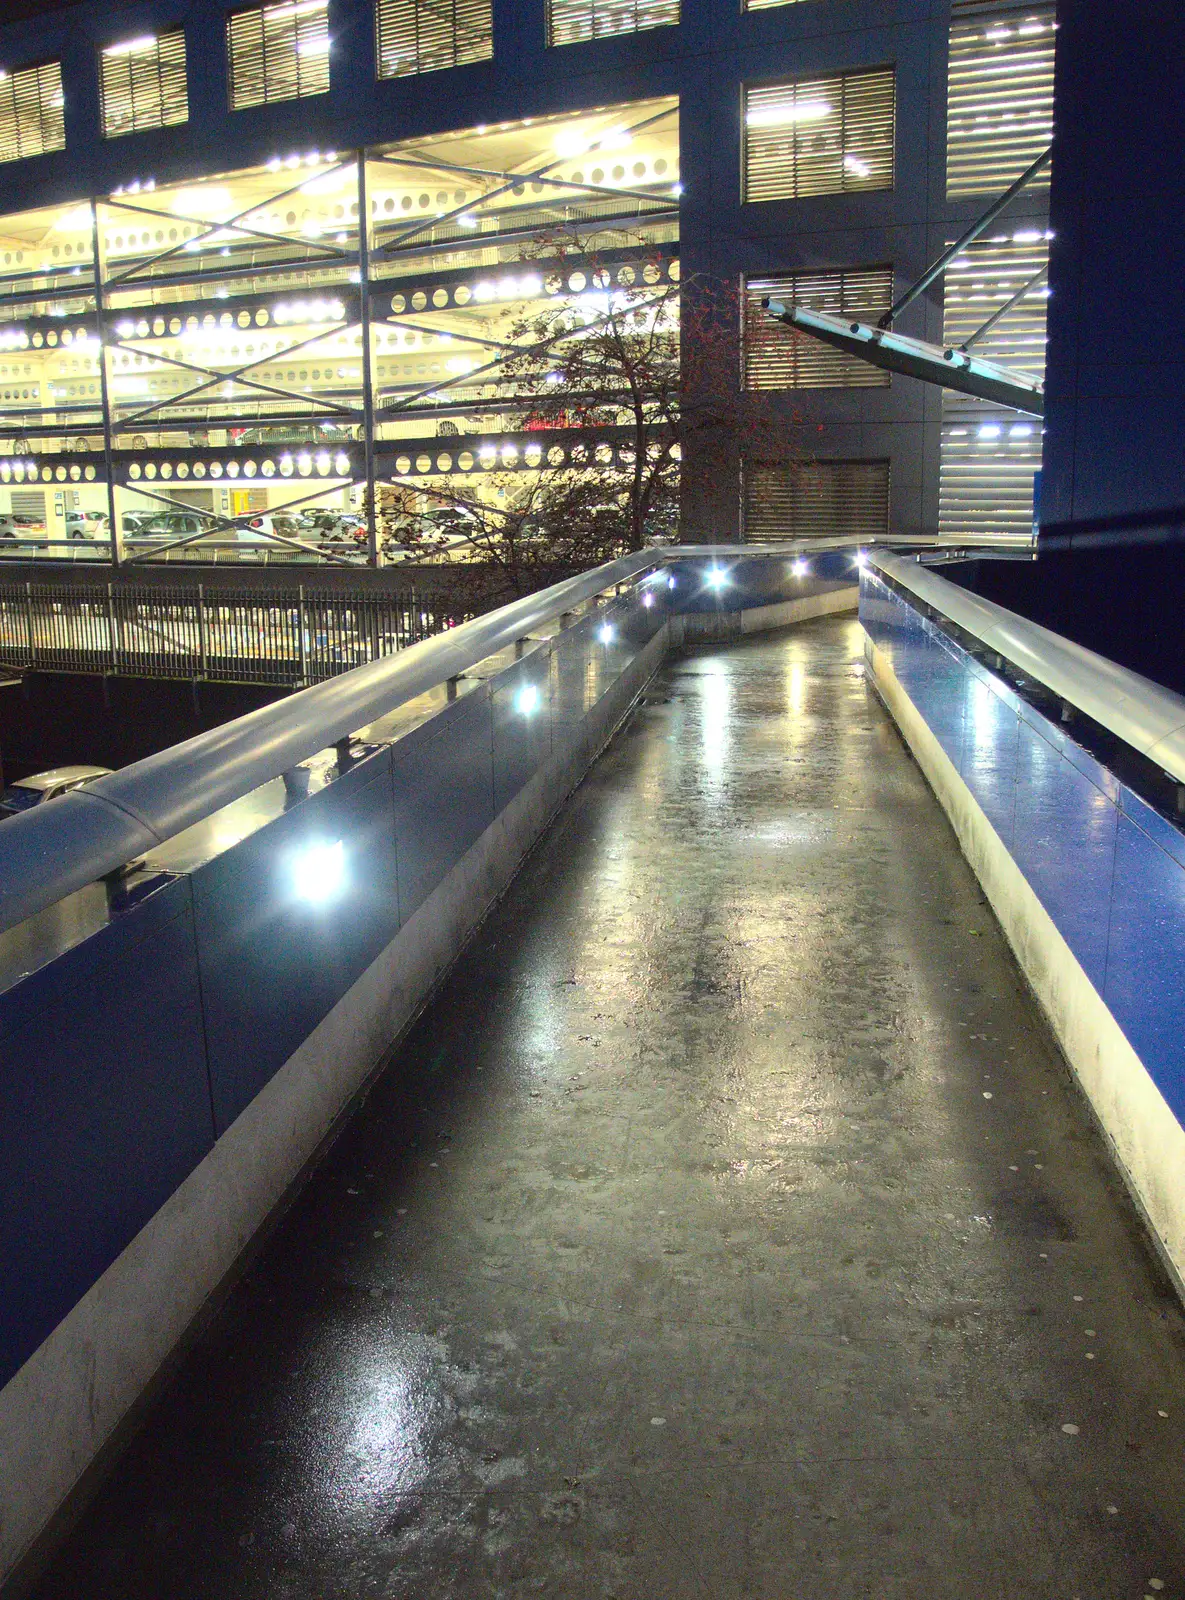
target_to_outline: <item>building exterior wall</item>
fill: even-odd
[[[679,97],[682,184],[679,230],[683,274],[730,282],[777,273],[891,264],[899,293],[984,206],[982,195],[948,201],[945,123],[949,0],[805,0],[745,13],[733,0],[683,0],[680,24],[560,46],[546,46],[545,0],[493,0],[493,59],[442,71],[378,81],[371,0],[329,0],[330,92],[232,112],[228,104],[225,5],[194,6],[186,20],[189,120],[183,125],[105,140],[101,135],[98,52],[123,38],[176,25],[175,12],[148,0],[115,5],[83,2],[57,13],[0,28],[0,57],[6,65],[60,58],[65,96],[65,149],[0,165],[0,214],[83,200],[152,177],[157,185],[265,164],[277,154],[329,146],[340,151],[481,126],[669,96]],[[742,95],[745,84],[887,65],[896,73],[896,164],[892,189],[743,204],[741,182]],[[938,529],[941,392],[897,376],[888,387],[794,391],[774,398],[804,459],[889,461],[891,530],[898,534],[932,534]],[[741,533],[738,473],[699,473],[691,459],[685,463],[684,538],[730,539]],[[944,337],[941,282],[899,319],[901,331],[937,341]]]

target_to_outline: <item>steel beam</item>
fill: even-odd
[[[763,301],[773,318],[881,369],[894,371],[1036,416],[1044,416],[1044,397],[1042,384],[958,349],[947,349],[876,326],[872,326],[801,307],[789,306],[771,299]]]

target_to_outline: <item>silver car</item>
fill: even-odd
[[[0,819],[14,816],[37,805],[83,787],[111,773],[112,769],[101,766],[75,765],[56,768],[25,778],[0,793]]]

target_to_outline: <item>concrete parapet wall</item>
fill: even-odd
[[[368,968],[218,1139],[211,1150],[0,1392],[0,1458],[4,1462],[0,1576],[25,1557],[33,1568],[40,1553],[29,1547],[110,1442],[219,1290],[257,1234],[276,1214],[392,1046],[422,1006],[660,664],[668,645],[665,628],[646,645],[586,717],[578,739],[550,759],[496,818]]]
[[[1154,1077],[1039,894],[977,799],[940,738],[897,676],[892,654],[869,639],[866,644],[866,659],[873,682],[947,814],[965,856],[979,880],[1021,968],[1048,1019],[1179,1294],[1185,1298],[1185,1130]],[[1068,873],[1087,883],[1087,862],[1068,864]],[[1073,854],[1072,824],[1066,826],[1065,837],[1052,843]],[[1107,906],[1095,908],[1106,923]]]

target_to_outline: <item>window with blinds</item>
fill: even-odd
[[[771,318],[761,305],[763,296],[864,322],[875,321],[892,304],[893,272],[891,265],[787,274],[747,279],[745,287],[744,368],[746,387],[751,390],[780,390],[845,387],[887,387],[890,382],[890,373]]]
[[[891,67],[744,88],[744,199],[750,202],[890,188],[894,183],[895,73]]]
[[[949,540],[990,543],[995,537],[1029,533],[1032,524],[1034,474],[1041,468],[1042,421],[948,391],[944,393],[940,452],[939,533]],[[1044,281],[1032,282],[1049,258],[1045,226],[1031,225],[972,245],[953,262],[946,275],[944,310],[944,343],[957,347],[1023,288],[1022,298],[973,349],[989,361],[1039,379],[1044,376],[1047,291]]]
[[[375,10],[378,76],[388,78],[423,73],[490,59],[493,55],[492,0],[376,0]]]
[[[846,536],[867,539],[886,536],[889,526],[889,462],[885,460],[843,460],[805,463],[745,463],[743,474],[743,538],[747,543],[774,543],[790,539]]]
[[[111,138],[134,132],[185,123],[188,119],[185,36],[181,28],[161,35],[141,37],[103,49],[100,59],[100,81],[104,137]]]
[[[547,44],[556,46],[609,36],[642,31],[680,23],[680,0],[547,0]]]
[[[286,0],[280,3],[232,13],[227,19],[227,33],[231,106],[233,110],[327,92],[330,87],[327,0]]]
[[[954,0],[949,41],[947,128],[947,193],[951,197],[1001,194],[1049,145],[1052,139],[1055,8],[1052,3],[1024,6],[969,0]],[[1032,183],[1048,187],[1048,167]]]
[[[60,63],[56,61],[0,74],[0,162],[13,161],[65,148],[64,107]]]

